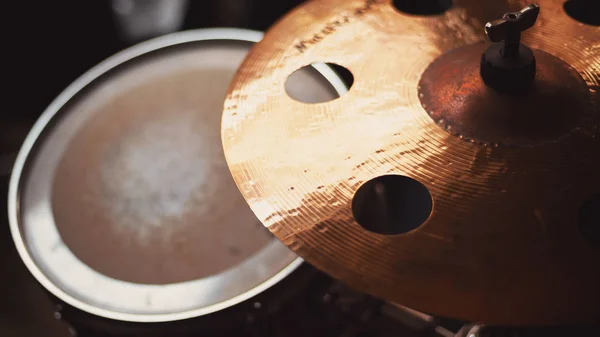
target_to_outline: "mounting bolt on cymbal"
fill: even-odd
[[[521,33],[535,25],[541,7],[532,4],[517,12],[506,13],[501,19],[488,22],[485,27],[486,34],[492,42],[503,42],[492,45],[483,53],[481,61],[481,75],[484,82],[489,86],[499,91],[506,92],[521,92],[527,89],[534,80],[536,72],[536,63],[533,51],[521,43]]]

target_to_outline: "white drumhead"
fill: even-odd
[[[252,44],[262,38],[260,33],[236,29],[209,29],[174,34],[143,43],[116,55],[89,71],[63,92],[42,115],[25,141],[14,168],[9,194],[9,212],[13,236],[23,259],[33,274],[49,291],[69,304],[96,315],[127,321],[165,321],[195,317],[228,307],[253,296],[274,284],[294,270],[302,261],[271,235],[254,216],[232,180],[222,152],[220,136],[221,111],[229,83]],[[323,65],[294,78],[293,90],[308,101],[337,97],[346,89],[332,70]]]

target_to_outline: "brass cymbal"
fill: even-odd
[[[521,41],[540,55],[536,80],[550,83],[537,93],[522,98],[525,108],[515,108],[530,118],[514,127],[494,126],[509,119],[471,118],[475,112],[501,118],[503,111],[519,106],[514,100],[508,105],[487,91],[470,62],[478,62],[486,36],[483,28],[486,22],[528,5],[523,1],[500,1],[456,0],[453,7],[440,15],[418,16],[400,12],[387,0],[324,0],[307,2],[280,20],[252,50],[233,80],[225,105],[221,132],[227,161],[237,185],[256,215],[281,241],[312,264],[358,289],[423,312],[492,324],[556,324],[600,319],[600,249],[580,231],[582,208],[600,192],[600,27],[579,23],[563,11],[563,0],[537,0],[541,10],[536,25],[523,34]],[[355,80],[348,93],[333,101],[315,104],[300,103],[287,95],[284,86],[287,76],[313,62],[332,62],[350,70]],[[386,227],[365,229],[365,224],[387,215],[385,209],[371,209],[383,189],[394,189],[393,180],[409,190],[398,191],[411,206],[406,213],[425,207],[424,219],[403,217],[414,226],[400,234]],[[432,71],[440,76],[439,82],[425,73],[451,51],[466,56]],[[570,83],[565,99],[551,105],[537,105],[561,88],[560,82]],[[473,137],[464,137],[438,119],[448,116]],[[474,90],[457,91],[454,78],[471,77],[457,88]],[[454,105],[478,96],[476,106]],[[445,111],[429,111],[428,102],[435,103]],[[555,74],[554,65],[565,71]],[[559,122],[563,115],[568,125]]]

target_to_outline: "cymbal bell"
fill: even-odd
[[[572,323],[600,319],[600,248],[585,233],[594,232],[600,217],[589,214],[600,188],[600,27],[577,22],[563,11],[563,0],[538,0],[541,10],[536,25],[522,35],[521,42],[533,50],[538,64],[533,90],[520,98],[491,91],[476,74],[486,41],[484,24],[508,11],[516,11],[528,4],[522,1],[457,1],[443,14],[423,16],[403,13],[386,0],[324,0],[307,2],[279,21],[251,51],[231,84],[223,115],[222,140],[229,168],[242,194],[262,223],[290,248],[318,268],[356,288],[421,311],[449,317],[492,324],[527,325]],[[355,80],[348,93],[332,101],[308,105],[286,95],[285,79],[297,69],[315,62],[328,62],[348,68]]]

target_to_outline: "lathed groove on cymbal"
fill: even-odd
[[[588,84],[591,111],[596,114],[570,136],[554,142],[526,148],[496,147],[468,142],[448,132],[431,119],[418,98],[418,82],[428,65],[449,50],[484,41],[483,24],[506,11],[523,8],[525,1],[496,2],[493,6],[480,1],[456,1],[454,7],[440,16],[419,17],[400,13],[387,1],[361,0],[325,0],[309,2],[290,13],[274,26],[249,55],[233,81],[225,106],[222,128],[223,143],[229,166],[240,190],[258,217],[279,239],[311,263],[355,287],[422,311],[475,321],[511,324],[554,324],[599,318],[600,251],[588,245],[577,230],[576,213],[586,198],[600,191],[600,163],[599,106],[600,28],[578,23],[563,12],[561,0],[540,0],[541,14],[535,27],[523,35],[523,43],[557,57],[575,69]],[[402,174],[426,185],[435,201],[433,211],[426,224],[404,235],[386,236],[366,231],[353,220],[351,206],[353,194],[364,182],[383,174]],[[289,74],[312,62],[332,62],[348,68],[355,78],[350,92],[328,103],[300,104],[286,95],[283,84]]]

